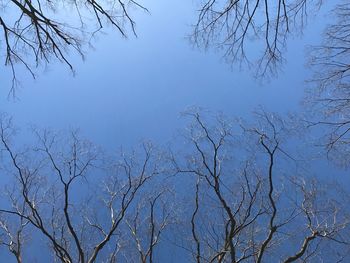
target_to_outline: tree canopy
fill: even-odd
[[[330,261],[348,261],[350,220],[347,205],[349,197],[341,186],[324,182],[319,178],[311,176],[299,162],[294,150],[287,145],[292,133],[280,117],[261,111],[257,113],[253,123],[242,122],[233,127],[229,120],[219,116],[203,115],[198,112],[190,111],[185,114],[190,120],[185,141],[189,146],[179,152],[172,150],[160,150],[149,143],[144,143],[139,151],[135,151],[131,154],[122,153],[119,158],[108,158],[90,142],[81,139],[75,131],[64,138],[46,130],[34,131],[37,142],[26,148],[16,147],[14,127],[9,118],[3,118],[0,124],[0,133],[2,156],[2,172],[10,178],[9,183],[3,192],[3,200],[0,206],[0,236],[2,253],[8,252],[19,263],[34,260],[70,263],[75,262],[163,262],[171,257],[163,254],[167,249],[174,251],[171,258],[184,258],[189,262],[295,262],[299,261],[310,262],[326,259]],[[31,252],[37,245],[42,253],[34,256]]]

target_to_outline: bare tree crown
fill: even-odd
[[[135,23],[130,13],[130,9],[136,9],[148,10],[134,0],[99,1],[97,0],[75,1],[62,1],[58,2],[35,0],[12,0],[7,2],[2,2],[2,12],[0,16],[0,28],[2,32],[1,39],[1,51],[5,56],[5,65],[11,66],[12,74],[12,88],[14,88],[17,82],[16,67],[18,63],[25,67],[34,78],[35,76],[35,68],[42,64],[47,64],[55,60],[62,62],[72,69],[74,69],[70,61],[69,53],[74,51],[83,57],[84,51],[84,47],[88,45],[92,37],[104,27],[110,25],[116,29],[123,37],[127,36],[129,27],[134,35],[136,34],[135,27]]]

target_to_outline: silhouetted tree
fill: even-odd
[[[2,198],[0,206],[0,244],[19,262],[40,256],[55,262],[158,262],[162,260],[162,251],[178,246],[184,249],[177,252],[192,258],[196,262],[290,262],[301,261],[308,262],[326,260],[349,260],[349,228],[350,218],[343,197],[348,198],[337,185],[307,177],[305,169],[298,169],[298,162],[287,146],[294,131],[288,128],[287,123],[277,116],[259,110],[255,123],[251,124],[240,122],[235,127],[223,117],[218,117],[215,122],[209,121],[196,112],[190,111],[186,114],[194,121],[190,126],[186,154],[158,154],[149,143],[143,144],[142,153],[123,154],[118,162],[113,162],[92,144],[79,138],[75,132],[65,139],[49,131],[35,132],[38,142],[32,147],[16,148],[15,131],[9,118],[3,118],[0,124],[1,175],[13,182],[13,187],[7,187],[3,193],[9,202]],[[41,254],[27,253],[39,245]]]
[[[208,48],[213,47],[223,51],[224,57],[229,63],[242,63],[254,68],[257,77],[264,77],[276,74],[284,61],[284,54],[286,50],[287,39],[291,34],[302,32],[306,24],[308,15],[317,11],[320,7],[323,1],[315,0],[278,0],[274,1],[268,0],[237,0],[233,1],[229,0],[205,0],[200,6],[197,19],[192,37],[193,42],[200,47]]]
[[[188,223],[191,227],[190,246],[194,261],[199,262],[305,262],[328,260],[334,262],[348,259],[349,240],[346,236],[350,222],[345,206],[340,205],[336,190],[304,175],[298,174],[287,162],[294,159],[286,150],[284,135],[289,133],[282,120],[276,116],[262,112],[258,113],[256,124],[243,126],[243,138],[236,129],[220,117],[214,126],[197,112],[187,113],[193,120],[190,130],[189,139],[193,146],[193,154],[188,157],[187,165],[182,165],[174,158],[174,164],[178,173],[194,175],[193,211]]]
[[[350,156],[349,154],[350,136],[350,82],[350,27],[349,23],[350,15],[350,3],[346,3],[337,5],[332,12],[335,21],[327,27],[324,32],[323,42],[320,46],[314,47],[311,52],[310,64],[311,68],[315,73],[309,84],[307,102],[312,111],[316,113],[313,121],[308,122],[310,126],[319,125],[325,131],[323,141],[318,142],[326,147],[329,157],[342,165],[348,165]]]
[[[222,50],[226,60],[231,63],[246,64],[255,70],[257,77],[264,78],[275,74],[281,69],[288,42],[288,36],[302,32],[307,22],[308,16],[317,14],[324,1],[312,0],[280,0],[276,1],[266,0],[256,0],[252,1],[244,0],[231,1],[219,0],[208,0],[203,2],[199,10],[198,17],[192,36],[193,42],[200,47],[208,48],[213,47]],[[312,46],[308,48],[309,65],[314,74],[309,80],[310,84],[306,101],[308,102],[307,107],[311,106],[316,118],[306,118],[309,126],[318,126],[327,131],[317,144],[325,146],[329,157],[343,165],[347,165],[349,161],[350,126],[349,103],[350,42],[349,31],[350,6],[348,2],[336,1],[333,8],[328,15],[335,18],[330,25],[326,26],[322,38],[322,43],[317,46]]]
[[[2,149],[7,156],[3,156],[3,165],[6,158],[9,162],[6,169],[16,180],[14,189],[6,192],[11,204],[0,209],[2,217],[0,221],[0,228],[6,237],[2,237],[2,242],[16,258],[19,263],[22,259],[23,253],[22,248],[26,246],[24,235],[26,230],[31,231],[32,236],[40,236],[46,240],[49,250],[43,250],[43,256],[52,255],[52,260],[62,262],[114,262],[125,257],[125,251],[131,251],[130,244],[126,248],[128,236],[136,238],[139,242],[138,234],[147,222],[151,228],[146,234],[150,236],[148,247],[142,247],[145,251],[144,259],[152,259],[155,247],[160,241],[160,234],[168,224],[169,212],[159,213],[157,208],[162,207],[167,193],[164,188],[159,187],[155,189],[153,195],[139,197],[139,193],[161,172],[160,164],[157,160],[157,156],[153,151],[153,147],[148,143],[143,145],[143,156],[142,160],[134,154],[130,156],[122,155],[121,160],[114,164],[109,163],[103,167],[101,161],[101,155],[91,143],[79,139],[76,133],[72,133],[69,139],[61,141],[58,136],[49,132],[36,132],[38,144],[24,151],[16,152],[13,143],[13,128],[11,122],[5,118],[0,124],[0,137]],[[138,215],[145,220],[139,221]],[[128,210],[137,211],[130,214]],[[144,207],[141,214],[140,207]],[[139,240],[147,238],[141,236]]]
[[[71,70],[73,68],[68,55],[68,52],[74,51],[83,56],[83,47],[90,43],[90,39],[105,26],[110,25],[115,28],[123,37],[127,36],[127,28],[128,26],[135,35],[135,22],[129,12],[133,8],[139,8],[146,10],[143,6],[133,0],[100,1],[96,0],[55,2],[49,1],[12,0],[2,4],[3,11],[0,16],[0,28],[2,32],[1,39],[1,52],[5,58],[5,64],[11,67],[13,77],[12,82],[14,87],[17,81],[16,70],[16,63],[20,63],[35,77],[34,68],[43,63],[47,64],[56,59],[66,64]]]

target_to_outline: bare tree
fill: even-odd
[[[288,36],[302,31],[306,24],[308,16],[316,14],[322,5],[323,1],[304,0],[252,1],[241,0],[233,1],[224,1],[210,0],[202,2],[192,36],[192,41],[200,47],[208,48],[213,47],[222,50],[225,58],[230,63],[246,64],[256,70],[256,77],[268,77],[277,73],[282,67]],[[307,116],[307,123],[309,127],[319,127],[326,132],[316,144],[325,146],[329,158],[344,166],[349,164],[349,144],[350,140],[349,133],[350,129],[349,106],[350,97],[349,86],[349,56],[350,52],[349,29],[350,5],[345,1],[335,1],[333,10],[328,11],[329,16],[336,18],[325,29],[322,38],[322,43],[317,46],[310,46],[308,52],[309,65],[314,74],[308,82],[310,83],[306,97],[307,107],[312,109],[311,113],[315,116]],[[259,47],[259,54],[254,47]]]
[[[132,241],[135,245],[137,253],[129,253],[129,259],[132,254],[138,255],[138,259],[133,260],[130,262],[135,262],[150,263],[155,262],[155,249],[161,240],[161,236],[170,223],[174,223],[173,205],[167,195],[169,192],[166,190],[153,194],[146,194],[147,197],[136,207],[134,211],[126,221],[131,233]]]
[[[349,76],[350,68],[349,64],[350,60],[350,37],[349,33],[350,27],[348,22],[350,17],[350,7],[349,3],[344,3],[336,6],[332,12],[332,16],[336,19],[324,31],[323,43],[318,46],[312,48],[309,64],[314,73],[313,78],[310,80],[307,99],[307,104],[315,114],[312,121],[308,122],[309,126],[321,126],[326,132],[324,133],[323,142],[318,142],[326,147],[329,157],[341,164],[346,165],[349,159],[348,151],[350,142],[349,132],[350,130],[350,89]]]
[[[91,143],[83,140],[74,131],[68,139],[47,131],[35,131],[38,142],[32,146],[16,148],[14,130],[10,119],[2,118],[0,129],[1,173],[14,178],[14,186],[5,192],[9,202],[2,200],[0,210],[0,243],[19,263],[28,259],[27,252],[34,247],[28,243],[29,236],[34,245],[44,241],[47,249],[41,251],[43,260],[57,262],[160,262],[162,257],[162,249],[177,245],[178,235],[183,249],[179,253],[185,253],[196,262],[268,262],[272,261],[290,262],[301,261],[308,262],[328,259],[332,261],[349,261],[349,215],[344,201],[340,186],[308,176],[305,169],[300,169],[289,143],[292,134],[285,121],[277,116],[262,111],[256,112],[256,121],[251,125],[239,121],[235,127],[221,115],[212,122],[197,112],[190,111],[186,113],[193,121],[189,129],[189,147],[185,149],[186,155],[170,154],[171,168],[164,158],[159,156],[150,143],[143,144],[142,153],[123,154],[118,162],[113,162]],[[175,195],[188,196],[190,201],[182,202]]]
[[[8,217],[7,221],[1,221],[0,225],[8,237],[7,241],[2,241],[16,257],[18,261],[22,260],[21,248],[23,244],[22,234],[25,226],[30,226],[34,232],[45,239],[50,249],[46,252],[46,256],[51,255],[54,261],[65,262],[115,262],[124,246],[128,235],[126,219],[135,214],[127,216],[129,211],[141,200],[138,196],[139,192],[160,172],[160,165],[151,145],[143,144],[143,161],[135,154],[129,156],[123,155],[121,161],[115,164],[102,167],[100,154],[91,143],[79,139],[76,133],[71,134],[70,140],[61,141],[58,136],[46,131],[36,133],[38,144],[24,151],[16,152],[15,147],[12,143],[13,131],[11,122],[5,119],[1,121],[0,132],[0,138],[5,160],[9,161],[6,168],[16,179],[17,190],[10,195],[11,206],[0,208],[1,215]],[[150,233],[152,242],[146,256],[151,259],[154,247],[159,241],[160,234],[167,224],[167,216],[163,215],[162,223],[158,224],[160,216],[156,208],[160,201],[163,189],[159,189],[160,193],[150,200],[150,223],[152,227]],[[15,236],[11,230],[10,226],[18,229]],[[135,218],[135,228],[139,228],[137,218]],[[102,191],[95,186],[102,185]],[[20,221],[19,226],[15,224],[16,220]]]
[[[281,67],[284,60],[284,54],[288,36],[293,33],[301,33],[306,24],[308,15],[318,10],[323,1],[313,0],[280,0],[276,1],[264,0],[256,0],[252,1],[246,0],[225,1],[207,0],[202,2],[199,9],[197,22],[194,26],[194,31],[192,37],[193,42],[200,47],[208,48],[213,47],[223,51],[224,57],[229,63],[247,64],[249,67],[253,67],[256,72],[256,77],[264,77],[276,74]],[[259,54],[253,50],[251,40],[255,40],[255,47],[258,47]]]
[[[1,245],[5,246],[11,253],[15,256],[17,263],[23,263],[22,259],[23,251],[22,247],[25,242],[26,238],[25,233],[25,229],[29,222],[29,221],[22,217],[18,218],[18,222],[14,225],[11,217],[0,219],[0,227],[2,231],[1,240]],[[24,210],[26,207],[23,203],[20,212],[24,214]],[[13,200],[12,204],[19,204]]]
[[[136,34],[135,27],[135,22],[130,14],[130,9],[135,8],[147,10],[145,7],[133,0],[101,1],[92,0],[80,1],[70,1],[54,2],[48,1],[12,0],[1,4],[2,12],[0,18],[0,27],[2,31],[1,42],[1,51],[4,55],[5,59],[5,65],[11,66],[12,74],[12,93],[17,82],[16,65],[18,63],[22,64],[30,73],[35,78],[35,73],[34,69],[41,64],[47,64],[55,59],[66,64],[70,69],[74,69],[69,58],[68,52],[74,51],[83,57],[85,45],[90,43],[90,39],[106,25],[110,25],[115,28],[123,37],[127,37],[127,27],[130,27],[133,34]]]
[[[344,260],[349,242],[346,237],[349,221],[346,211],[332,191],[315,180],[311,180],[299,175],[288,175],[288,171],[293,170],[288,164],[292,157],[287,152],[283,137],[287,130],[282,119],[264,112],[259,112],[257,123],[251,126],[243,126],[243,134],[234,133],[234,129],[220,118],[213,128],[200,114],[191,112],[190,116],[194,121],[190,129],[189,138],[193,145],[194,153],[189,157],[187,165],[179,165],[180,162],[174,159],[174,164],[178,174],[187,173],[195,175],[193,211],[188,223],[191,227],[192,246],[191,253],[196,262],[269,262],[273,261],[290,262],[300,261],[307,262],[319,259]],[[235,151],[235,146],[241,147]]]

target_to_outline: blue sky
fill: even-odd
[[[285,112],[298,109],[303,93],[305,79],[308,73],[305,69],[305,44],[317,40],[323,26],[322,20],[316,20],[311,17],[303,39],[296,38],[291,40],[288,45],[287,62],[278,78],[262,84],[254,80],[250,71],[241,71],[223,62],[219,53],[212,50],[204,52],[192,47],[186,37],[191,31],[191,25],[195,20],[195,5],[189,1],[176,2],[156,1],[148,1],[144,4],[149,8],[150,14],[135,12],[138,38],[131,36],[127,39],[122,39],[118,34],[107,29],[105,35],[100,35],[94,43],[94,49],[87,50],[86,60],[82,62],[76,54],[70,56],[76,70],[76,77],[63,65],[58,63],[51,63],[48,68],[40,71],[36,80],[32,80],[26,72],[19,70],[18,74],[22,81],[23,88],[19,89],[15,100],[7,98],[10,75],[9,71],[2,77],[0,109],[12,115],[16,123],[23,127],[30,124],[57,129],[80,128],[85,135],[102,146],[115,148],[122,144],[127,146],[134,145],[145,137],[160,142],[168,141],[182,124],[178,114],[190,106],[199,106],[215,111],[222,111],[227,115],[249,116],[250,112],[260,105],[271,111]]]
[[[18,71],[23,87],[17,90],[17,99],[7,98],[11,76],[9,69],[4,70],[0,80],[0,112],[6,112],[12,116],[17,126],[24,130],[31,125],[58,130],[80,129],[83,135],[99,145],[110,151],[118,150],[121,145],[127,148],[136,146],[142,139],[149,139],[159,144],[167,143],[184,125],[184,121],[180,117],[180,112],[192,106],[204,107],[214,112],[220,111],[229,116],[250,117],[252,111],[261,106],[268,110],[283,113],[300,110],[300,104],[309,72],[305,65],[305,45],[319,43],[321,32],[326,23],[324,16],[309,17],[309,24],[302,37],[290,38],[286,55],[287,61],[278,77],[262,84],[253,79],[251,72],[233,67],[222,61],[220,53],[213,50],[201,51],[191,45],[186,37],[191,31],[191,24],[195,22],[195,4],[191,1],[145,1],[151,13],[135,12],[138,37],[121,38],[117,32],[108,29],[94,41],[94,49],[87,50],[84,62],[73,53],[70,57],[76,71],[75,77],[63,64],[51,63],[47,69],[39,69],[38,79],[34,80],[22,68]],[[320,172],[324,175],[335,174],[332,167],[323,162],[324,167],[316,167],[316,172]]]

